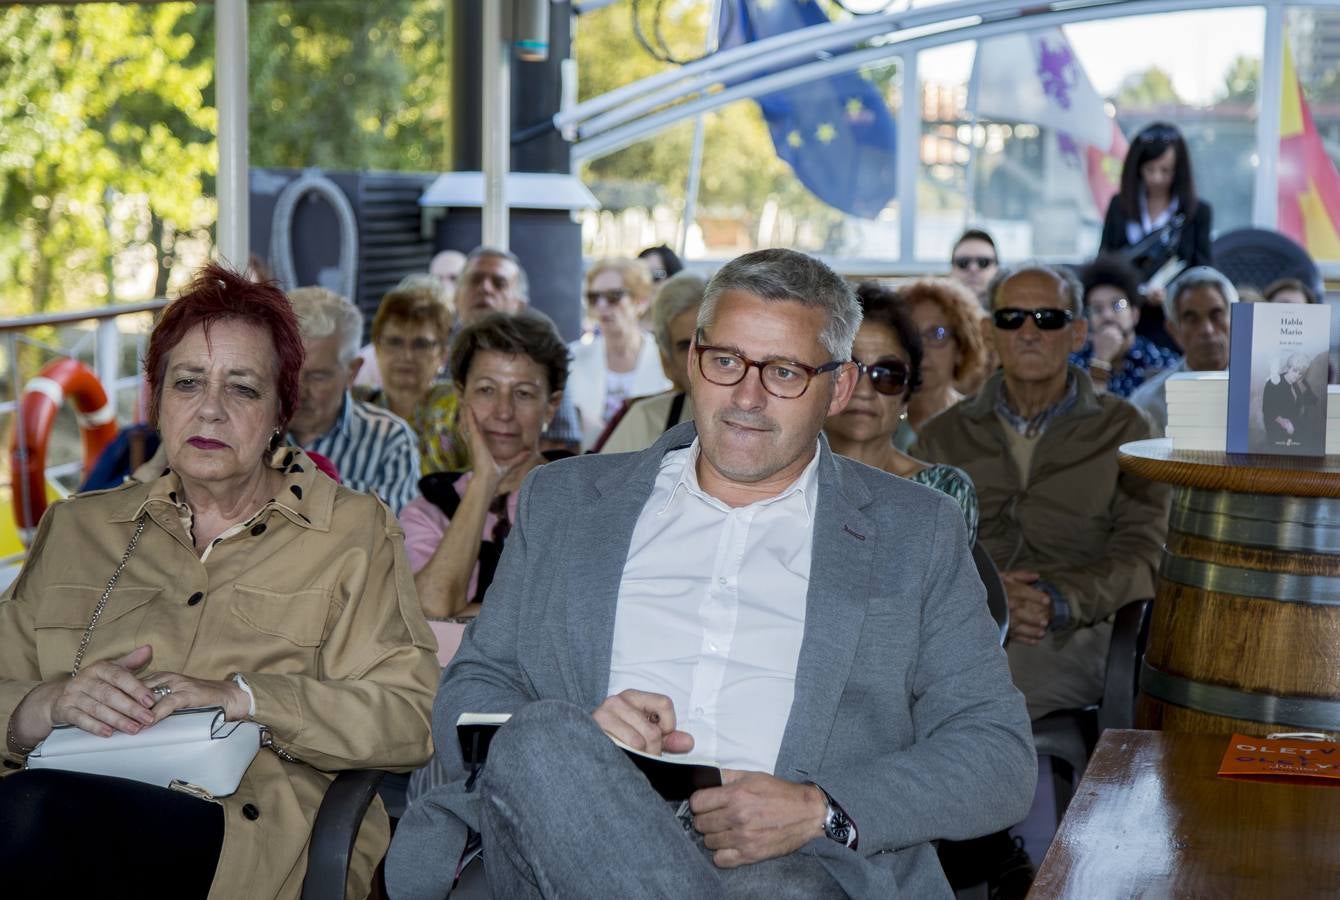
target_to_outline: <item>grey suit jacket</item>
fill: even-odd
[[[1009,826],[1025,817],[1034,790],[1036,765],[1029,722],[1021,695],[1015,690],[968,546],[962,512],[947,496],[833,454],[821,438],[813,552],[803,640],[797,667],[794,699],[773,775],[789,780],[817,782],[845,808],[859,828],[859,852],[819,837],[798,851],[816,855],[851,897],[861,898],[952,896],[930,841],[978,836]],[[537,699],[562,699],[592,711],[606,698],[619,584],[635,524],[652,489],[664,454],[695,439],[694,423],[682,423],[642,453],[576,457],[537,468],[522,486],[519,513],[485,604],[443,677],[433,713],[436,753],[455,780],[421,796],[400,822],[386,865],[387,883],[395,900],[441,899],[449,884],[468,826],[477,826],[477,794],[464,792],[465,772],[453,726],[461,712],[512,712]]]

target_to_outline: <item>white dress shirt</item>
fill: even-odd
[[[773,773],[794,696],[796,667],[804,632],[817,488],[817,453],[796,481],[778,496],[735,509],[703,491],[696,476],[699,441],[665,455],[652,492],[635,525],[617,603],[608,695],[628,688],[664,694],[673,701],[678,729],[693,735],[695,748],[684,758],[718,763],[722,767]]]

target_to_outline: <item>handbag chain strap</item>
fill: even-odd
[[[89,644],[94,630],[105,608],[111,593],[128,561],[133,553],[147,520],[147,516],[143,515],[139,518],[136,528],[120,561],[108,582],[85,630],[75,656],[71,673],[72,677],[78,674],[87,648]]]

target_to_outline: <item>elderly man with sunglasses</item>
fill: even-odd
[[[1011,614],[1007,651],[1015,683],[1025,695],[1032,717],[1094,703],[1100,698],[1113,613],[1128,601],[1150,596],[1166,524],[1167,494],[1165,488],[1119,471],[1116,449],[1124,443],[1149,437],[1152,429],[1144,414],[1124,400],[1095,390],[1087,373],[1068,363],[1068,356],[1084,345],[1087,331],[1079,283],[1068,271],[1034,263],[1000,272],[988,288],[993,320],[987,333],[1002,364],[977,395],[927,422],[911,452],[922,458],[967,470],[977,489],[980,508],[979,539],[1003,573]]]
[[[706,288],[687,371],[697,421],[679,424],[641,453],[585,456],[536,469],[523,485],[520,509],[486,604],[444,677],[433,718],[436,753],[453,780],[422,795],[402,818],[387,864],[387,882],[396,900],[443,897],[470,829],[481,834],[489,890],[496,897],[870,898],[952,896],[930,841],[992,833],[1024,816],[1037,774],[1025,705],[1011,683],[956,503],[940,493],[833,454],[820,432],[825,419],[848,403],[858,376],[850,355],[861,312],[849,285],[822,263],[790,250],[763,250],[724,265]],[[610,737],[654,755],[713,762],[722,768],[722,786],[698,789],[679,803],[662,798]],[[453,726],[464,712],[506,714],[478,780],[468,774]]]

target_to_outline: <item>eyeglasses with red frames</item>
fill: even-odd
[[[896,357],[885,357],[867,365],[854,357],[852,361],[860,374],[868,376],[875,391],[885,396],[898,396],[906,393],[910,379],[910,368],[907,363]]]
[[[695,346],[698,357],[699,371],[708,382],[721,386],[732,386],[741,382],[751,368],[759,368],[761,384],[767,392],[781,399],[796,399],[802,396],[815,376],[841,368],[846,361],[836,360],[814,367],[796,361],[779,358],[754,360],[733,349],[700,343]]]

